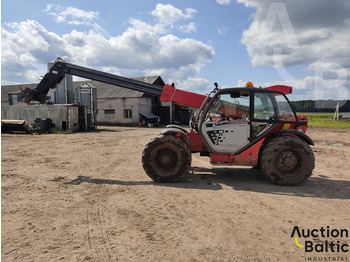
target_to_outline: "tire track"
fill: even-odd
[[[109,238],[106,232],[104,223],[101,220],[101,212],[100,207],[96,205],[90,205],[87,210],[86,214],[87,226],[87,240],[89,247],[93,254],[94,260],[107,261],[115,261],[117,260],[113,255]]]
[[[95,183],[85,184],[86,185],[92,187],[87,193],[86,202],[87,203],[85,219],[86,225],[86,230],[84,242],[84,245],[88,246],[88,253],[82,251],[78,256],[77,261],[118,261],[118,259],[114,253],[109,236],[106,229],[106,213],[104,212],[105,208],[106,197],[108,196],[108,189],[102,179]],[[115,160],[108,164],[99,175],[97,178],[111,174],[120,164],[122,160]]]

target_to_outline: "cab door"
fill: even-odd
[[[206,142],[212,152],[223,154],[234,154],[244,148],[250,141],[250,101],[251,91],[238,91],[230,89],[227,91],[221,91],[219,95],[215,96],[212,101],[207,110],[203,112],[203,120],[200,126],[200,133],[202,137]]]

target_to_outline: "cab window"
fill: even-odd
[[[253,115],[255,120],[268,120],[276,115],[276,111],[273,104],[273,94],[267,93],[255,93],[254,100],[254,111]]]
[[[279,120],[284,121],[296,121],[296,118],[292,108],[286,99],[283,95],[277,95],[276,98],[278,108],[278,112]]]
[[[214,122],[219,120],[230,121],[242,120],[247,121],[249,117],[250,107],[249,109],[250,99],[250,91],[242,91],[240,92],[234,92],[226,94],[222,94],[218,95],[208,111],[206,118],[207,121],[214,121]]]

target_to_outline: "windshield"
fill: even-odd
[[[250,102],[250,91],[242,91],[240,92],[234,92],[225,94],[221,94],[216,97],[215,101],[211,104],[210,108],[207,113],[205,119],[207,121],[216,121],[220,119],[228,121],[241,120],[248,120],[250,112],[249,106]]]
[[[270,93],[262,93],[256,92],[254,98],[254,119],[257,120],[268,120],[276,116],[277,109],[273,104],[273,99],[274,95]]]
[[[202,114],[205,107],[208,102],[213,98],[216,93],[216,90],[213,90],[207,97],[201,106],[200,109],[195,111],[195,118],[198,119],[199,119]]]

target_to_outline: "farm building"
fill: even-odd
[[[96,88],[97,94],[97,124],[118,124],[137,125],[141,118],[157,118],[159,117],[163,123],[170,123],[169,112],[170,112],[167,108],[169,105],[162,106],[159,100],[159,97],[148,95],[142,92],[132,90],[96,81],[81,81],[72,83],[75,89],[86,83]],[[144,77],[134,78],[134,79],[152,84],[157,84],[163,87],[164,83],[160,76],[153,76],[151,77]],[[161,114],[167,110],[168,115]]]
[[[96,120],[97,124],[110,124],[137,125],[140,121],[146,124],[156,119],[162,124],[174,123],[187,124],[190,116],[190,112],[188,108],[180,107],[169,102],[165,103],[159,101],[159,97],[146,94],[145,93],[124,88],[117,86],[96,81],[77,81],[73,83],[73,89],[76,91],[78,87],[88,83],[91,87],[96,88],[97,98],[97,111]],[[21,101],[20,87],[36,88],[37,84],[32,84],[12,85],[2,86],[1,90],[2,119],[7,111],[12,109],[7,105],[16,106],[26,105]],[[65,92],[60,91],[61,83],[58,89],[49,91],[49,104],[64,104],[60,98],[60,92],[65,96]],[[163,86],[164,82],[160,76],[149,76],[145,77],[132,78],[134,79],[157,85]],[[76,92],[74,94],[73,104],[79,104]],[[12,116],[15,114],[7,114]],[[40,118],[45,118],[45,115]]]

